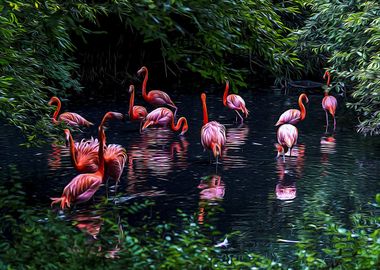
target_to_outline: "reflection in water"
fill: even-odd
[[[328,174],[329,170],[328,168],[329,164],[329,155],[337,153],[336,152],[335,146],[336,148],[336,141],[333,135],[331,136],[322,136],[320,141],[321,161],[322,165],[324,165],[323,168],[322,175],[325,176]]]
[[[225,186],[222,180],[221,181],[221,176],[215,175],[203,177],[198,187],[201,190],[199,194],[200,195],[199,206],[198,223],[203,224],[206,213],[207,206],[217,205],[223,200],[225,193]]]
[[[75,226],[86,233],[90,235],[95,239],[97,239],[97,236],[103,223],[103,219],[102,219],[100,214],[99,211],[94,211],[82,210],[84,211],[79,211],[73,215],[71,219],[74,221]]]
[[[227,128],[227,136],[226,134],[227,140],[225,150],[224,152],[223,165],[224,170],[239,168],[244,168],[247,164],[247,158],[242,155],[244,147],[248,138],[249,134],[249,127],[245,124],[243,124],[238,127]]]
[[[60,146],[53,143],[51,146],[51,151],[49,151],[48,156],[48,163],[49,169],[53,171],[58,170],[62,167],[62,161],[61,163],[62,157],[62,150],[64,149],[63,146]]]
[[[276,198],[280,200],[292,200],[296,198],[297,189],[296,188],[296,183],[297,179],[301,179],[303,175],[305,159],[304,160],[305,152],[305,145],[301,144],[294,147],[292,151],[292,157],[288,158],[285,163],[282,159],[277,159],[276,168],[279,180],[276,186],[275,190]]]

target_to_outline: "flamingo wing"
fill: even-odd
[[[175,106],[175,105],[168,94],[162,91],[158,90],[152,90],[148,93],[148,97],[152,105],[170,105]]]
[[[126,150],[122,147],[119,145],[113,144],[109,144],[111,145],[108,145],[105,151],[104,156],[106,167],[107,175],[112,178],[116,181],[119,181],[120,178],[124,168],[127,158]]]
[[[203,147],[211,150],[213,144],[217,144],[222,148],[223,148],[226,142],[226,131],[225,126],[215,121],[211,121],[202,127],[201,134],[201,142]]]
[[[281,126],[280,127],[277,132],[277,139],[280,145],[281,144],[282,146],[286,145],[288,148],[292,148],[297,142],[298,136],[298,132],[297,128],[290,124],[285,124]]]
[[[231,94],[227,96],[227,107],[233,110],[241,110],[245,115],[245,117],[247,117],[249,112],[246,107],[244,99],[240,96],[235,94]]]
[[[97,139],[95,139],[91,138],[90,140],[86,140],[82,139],[83,140],[79,143],[75,143],[76,153],[77,164],[78,168],[81,168],[80,171],[87,172],[93,172],[97,171],[98,167],[99,160],[98,157],[98,152],[99,144]]]
[[[295,124],[299,122],[301,116],[301,112],[297,109],[290,109],[286,111],[285,111],[280,117],[275,126],[278,126],[284,124]]]
[[[66,112],[67,113],[63,113],[59,116],[59,120],[63,121],[64,122],[68,125],[77,127],[80,126],[89,126],[94,124],[90,122],[83,117],[76,113]]]
[[[78,202],[76,203],[81,203],[89,200],[99,188],[102,182],[102,176],[95,174],[81,174],[72,179],[72,180],[64,189],[61,198],[52,198],[52,205],[56,203],[60,203],[62,209],[67,208],[65,207],[70,207],[71,203]]]

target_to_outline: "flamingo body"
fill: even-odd
[[[174,115],[176,115],[177,108],[174,103],[171,99],[169,95],[163,91],[159,90],[152,90],[147,93],[146,92],[146,86],[148,78],[148,70],[144,65],[142,68],[137,71],[138,75],[143,74],[145,74],[143,83],[142,88],[142,92],[144,100],[149,103],[155,106],[163,106],[165,105],[170,107],[174,109],[175,111]]]
[[[99,144],[97,139],[92,138],[89,140],[82,139],[80,142],[75,142],[75,144],[69,129],[64,130],[66,137],[66,143],[68,143],[70,147],[70,153],[72,162],[74,167],[78,172],[83,173],[89,173],[94,172],[98,170],[98,162],[99,164],[98,155],[98,150]]]
[[[164,107],[161,107],[156,109],[151,112],[146,116],[144,125],[143,126],[143,130],[150,126],[165,127],[170,127],[170,129],[174,131],[178,131],[182,125],[182,129],[181,134],[182,135],[187,132],[188,128],[187,119],[184,117],[182,117],[178,120],[176,125],[175,126],[174,119],[174,115],[172,111],[171,110]]]
[[[218,156],[222,156],[222,152],[224,148],[226,141],[226,131],[225,126],[221,124],[216,121],[211,121],[202,127],[201,132],[201,143],[204,149],[211,150],[216,158]]]
[[[113,179],[117,182],[119,181],[124,168],[125,164],[127,160],[127,155],[126,151],[122,146],[115,144],[111,144],[106,147],[104,155],[105,165],[105,174]]]
[[[285,159],[285,154],[289,148],[290,150],[290,157],[291,155],[291,151],[294,145],[297,144],[298,136],[298,131],[296,127],[290,124],[285,124],[281,126],[280,127],[277,132],[277,136],[278,144],[276,145],[278,152],[278,157],[281,153],[282,154],[284,159]]]
[[[322,107],[325,112],[326,116],[326,131],[327,133],[328,125],[328,112],[332,115],[334,122],[334,132],[336,127],[335,111],[336,113],[337,103],[337,99],[333,96],[329,96],[328,94],[328,87],[327,90],[325,91],[325,95],[322,101]],[[327,88],[328,86],[329,88],[331,77],[329,71],[326,71],[323,77],[325,79],[327,76]]]
[[[57,108],[52,118],[53,123],[56,124],[61,121],[65,123],[70,126],[76,127],[83,126],[89,127],[89,126],[94,124],[90,122],[83,117],[76,113],[68,112],[62,113],[62,114],[58,116],[59,113],[61,108],[61,101],[56,97],[52,97],[49,102],[48,104],[50,105],[57,104]],[[58,118],[58,120],[57,121],[57,116]]]
[[[242,117],[238,111],[241,111],[244,115],[247,119],[249,112],[246,107],[244,99],[240,96],[235,94],[232,94],[228,95],[229,86],[229,82],[227,80],[223,99],[223,104],[230,109],[234,110],[239,117],[241,121],[241,123],[243,122],[243,118]]]
[[[307,94],[302,94],[299,96],[298,103],[301,110],[295,109],[290,109],[286,111],[282,114],[281,115],[275,126],[277,126],[285,124],[291,124],[293,125],[304,119],[306,116],[306,110],[304,105],[302,102],[304,98],[307,104],[308,103],[308,99],[306,95]]]
[[[222,157],[222,153],[226,142],[226,130],[225,126],[216,121],[208,122],[208,117],[206,101],[206,97],[205,93],[201,93],[201,97],[203,113],[203,125],[201,131],[201,143],[204,149],[211,150],[215,158]]]
[[[102,175],[98,173],[94,173],[90,174],[81,174],[72,179],[72,181],[64,188],[61,198],[50,198],[53,200],[52,204],[60,203],[61,208],[63,209],[67,207],[70,207],[72,203],[82,203],[88,201],[94,194],[98,189],[102,183]]]

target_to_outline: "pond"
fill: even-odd
[[[176,222],[178,208],[189,214],[195,213],[198,223],[210,223],[223,234],[212,239],[216,243],[222,240],[224,234],[239,232],[229,240],[229,250],[234,253],[255,252],[274,257],[281,253],[289,253],[289,246],[299,239],[305,214],[311,208],[319,207],[330,212],[340,220],[346,223],[349,214],[364,208],[380,190],[379,172],[380,164],[380,141],[378,137],[364,137],[354,133],[354,119],[350,117],[341,102],[337,113],[337,128],[334,134],[325,134],[325,114],[321,107],[322,95],[310,95],[306,119],[298,124],[299,136],[296,157],[275,160],[276,129],[274,125],[282,112],[290,108],[298,108],[296,94],[284,96],[278,92],[266,94],[241,91],[251,115],[243,125],[236,124],[233,112],[222,106],[222,94],[208,94],[207,101],[210,120],[217,120],[227,126],[227,143],[224,157],[219,165],[210,164],[208,153],[204,152],[200,142],[200,131],[202,124],[202,113],[199,95],[172,95],[179,109],[178,116],[188,117],[189,130],[184,137],[164,129],[151,128],[139,134],[139,123],[113,121],[106,130],[107,142],[124,145],[130,158],[126,165],[115,197],[113,190],[106,192],[103,186],[93,199],[70,210],[57,212],[68,222],[76,220],[93,235],[101,233],[101,215],[111,209],[94,209],[94,202],[103,200],[107,197],[122,209],[131,203],[148,198],[155,201],[154,209],[164,220]],[[50,197],[58,197],[67,183],[77,174],[71,165],[68,149],[61,144],[49,143],[45,148],[27,149],[17,146],[23,141],[16,129],[6,127],[0,135],[0,145],[2,149],[1,168],[11,164],[16,164],[32,209],[50,209]],[[97,124],[106,111],[128,112],[128,96],[124,100],[108,99],[104,101],[86,100],[83,105],[63,103],[63,111],[75,111]],[[75,140],[96,136],[96,126],[73,134]],[[146,105],[138,94],[135,105]],[[326,139],[333,136],[335,141]]]

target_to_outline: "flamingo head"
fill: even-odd
[[[301,93],[301,97],[300,95],[301,99],[304,99],[307,104],[309,101],[309,100],[306,94],[304,92],[302,95]]]
[[[144,66],[140,68],[137,72],[138,75],[142,75],[141,74],[146,72],[147,70],[148,69]]]
[[[188,130],[188,124],[186,118],[182,117],[185,119],[183,120],[184,122],[181,133],[180,134],[180,135],[184,135]]]
[[[134,85],[130,85],[129,88],[129,93],[131,93],[135,90]]]
[[[219,144],[213,144],[212,147],[212,151],[215,158],[222,155],[222,153],[221,148]]]
[[[65,135],[65,139],[66,147],[70,146],[69,145],[70,137],[70,130],[69,129],[65,129],[64,131]]]
[[[204,93],[201,94],[201,99],[202,101],[206,101],[206,94]]]
[[[279,158],[281,155],[285,154],[285,150],[283,146],[277,143],[275,145],[277,153],[277,157],[275,158]]]
[[[149,126],[154,125],[154,121],[145,121],[145,122],[142,128],[142,131],[149,127]]]
[[[50,102],[49,100],[48,105],[52,105],[59,102],[59,99],[57,97],[53,96],[52,98],[51,96]]]
[[[329,77],[330,75],[329,71],[327,70],[326,70],[323,76],[323,79],[325,79]]]

